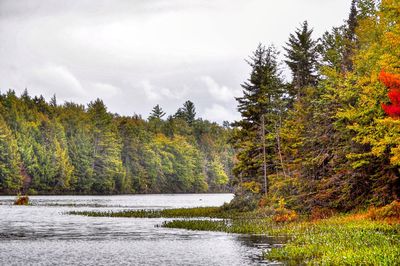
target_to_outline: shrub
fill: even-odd
[[[18,194],[16,199],[14,203],[14,205],[28,205],[29,203],[29,197],[26,195],[22,196],[19,194]]]
[[[278,222],[276,223],[292,222],[297,220],[298,219],[298,215],[295,211],[286,209],[282,210],[279,210],[273,217],[273,221]]]
[[[233,198],[231,202],[227,203],[225,203],[222,207],[223,210],[237,210],[243,212],[248,211],[252,211],[256,209],[258,205],[259,200],[259,196],[256,194],[251,193],[247,192],[242,193],[244,194],[237,195]]]
[[[325,207],[321,207],[317,206],[311,209],[311,220],[316,220],[325,219],[329,218],[333,216],[337,213],[337,211],[333,209]]]
[[[400,202],[398,201],[393,201],[393,202],[387,205],[380,208],[372,207],[368,210],[367,217],[373,220],[378,220],[395,221],[399,221],[400,219]]]

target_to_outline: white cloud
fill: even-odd
[[[143,80],[141,83],[141,87],[142,87],[146,96],[149,100],[154,101],[162,99],[166,99],[177,100],[183,99],[183,97],[187,94],[188,88],[189,87],[185,86],[181,89],[172,90],[168,88],[164,87],[160,87],[156,86],[148,80]]]
[[[217,104],[214,104],[210,107],[205,109],[203,116],[206,119],[208,119],[212,121],[222,122],[226,120],[228,121],[232,121],[237,120],[240,118],[239,114],[231,111],[221,105]]]
[[[147,99],[152,101],[161,99],[161,95],[157,92],[156,92],[154,87],[153,86],[148,80],[145,80],[141,82],[141,85],[147,98]]]
[[[226,86],[220,85],[212,78],[209,76],[204,76],[200,79],[204,82],[208,89],[208,91],[216,100],[224,102],[228,102],[232,101],[235,97],[237,97],[241,95],[241,90],[239,89],[233,89]]]
[[[45,96],[49,96],[57,92],[57,96],[63,99],[68,98],[85,96],[86,92],[83,88],[80,81],[64,66],[54,65],[49,64],[43,67],[39,67],[32,70],[30,79],[31,83],[29,84],[28,88],[33,88],[37,93],[39,92]]]
[[[91,88],[90,89],[92,93],[96,95],[96,97],[99,97],[104,99],[106,98],[110,98],[115,96],[121,92],[121,89],[110,84],[105,83],[95,82],[90,85]]]

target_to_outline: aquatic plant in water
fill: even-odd
[[[18,194],[16,200],[14,201],[14,205],[28,205],[29,203],[29,197],[26,195],[22,196],[21,194]]]

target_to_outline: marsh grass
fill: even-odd
[[[399,265],[400,257],[400,244],[399,203],[393,204],[377,209],[370,209],[369,212],[353,214],[338,214],[326,219],[309,220],[305,217],[300,217],[296,221],[276,222],[275,213],[270,211],[260,210],[249,212],[226,211],[222,208],[210,207],[183,209],[153,210],[136,210],[113,212],[70,212],[70,214],[93,216],[151,218],[181,218],[175,220],[163,222],[161,226],[168,228],[175,228],[206,231],[217,231],[229,233],[252,234],[260,234],[275,237],[283,237],[287,242],[282,248],[274,248],[264,254],[265,258],[272,261],[280,261],[290,265]]]
[[[257,234],[263,234],[271,236],[283,236],[289,241],[281,248],[275,248],[264,254],[265,258],[272,261],[282,261],[289,265],[394,265],[398,265],[400,260],[400,225],[367,219],[361,215],[339,215],[326,219],[315,221],[305,221],[281,224],[282,223],[274,223],[273,218],[255,218],[250,215],[251,218],[246,218],[226,220],[176,220],[164,222],[162,226],[170,228],[178,228],[194,230],[220,231],[230,233]]]
[[[223,211],[218,207],[200,207],[196,208],[186,208],[174,209],[152,210],[134,210],[112,211],[71,211],[67,214],[88,216],[97,217],[114,217],[137,218],[193,218],[198,217],[221,218],[229,218],[237,215],[236,213]]]
[[[400,226],[364,219],[351,219],[351,216],[336,217],[316,222],[311,222],[289,225],[292,237],[290,242],[280,249],[273,249],[264,255],[267,259],[285,261],[289,264],[301,261],[306,264],[321,265],[398,265],[400,258]],[[280,230],[273,232],[279,234]]]

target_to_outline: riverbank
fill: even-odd
[[[167,221],[162,224],[163,227],[208,231],[220,231],[230,233],[253,234],[262,234],[270,236],[279,236],[287,239],[287,243],[281,248],[276,248],[264,254],[266,259],[274,261],[280,261],[295,265],[299,264],[352,265],[396,265],[400,256],[400,225],[399,221],[400,205],[397,201],[388,206],[363,212],[348,214],[337,214],[329,218],[313,220],[306,216],[299,217],[295,222],[276,222],[273,216],[266,215],[262,211],[242,212],[227,211],[220,208],[211,207],[203,208],[176,209],[152,211],[94,212],[74,212],[70,214],[97,216],[155,218],[163,217],[168,218],[183,218],[178,220]]]

